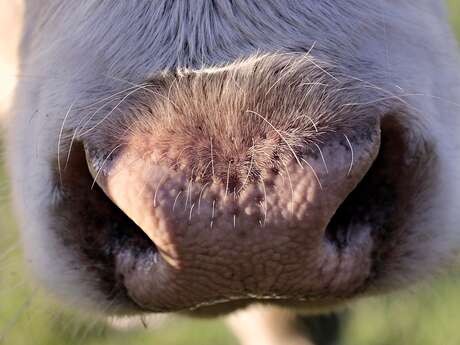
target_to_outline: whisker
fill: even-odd
[[[226,200],[228,193],[229,182],[229,178],[230,168],[231,162],[229,160],[228,164],[227,175],[226,183],[225,198]]]
[[[136,87],[131,87],[117,92],[109,96],[100,99],[88,105],[79,108],[82,110],[96,106],[96,105],[101,103],[103,104],[96,109],[91,113],[91,114],[81,118],[77,126],[77,128],[84,128],[94,117],[100,111],[109,104],[112,99],[116,98],[116,96],[129,92],[133,90],[136,90]]]
[[[184,212],[187,208],[188,202],[190,199],[190,204],[192,201],[192,197],[191,192],[193,180],[193,171],[192,169],[191,175],[187,188],[187,193],[184,208]]]
[[[135,89],[126,94],[106,115],[93,126],[90,128],[81,133],[77,133],[79,134],[77,135],[82,137],[86,135],[92,131],[96,128],[112,115],[117,108],[129,97],[135,93],[142,89],[142,87],[139,87]],[[93,119],[96,113],[92,113],[94,114],[79,128],[84,129],[89,122]]]
[[[170,92],[174,84],[175,80],[172,82],[168,92],[168,96],[163,95],[147,87],[150,85],[147,83],[142,83],[140,84],[120,78],[106,75],[106,77],[111,78],[115,80],[127,83],[131,85],[133,85],[133,87],[139,87],[144,90],[166,100],[173,105],[178,109],[179,108],[170,98]]]
[[[307,52],[305,54],[308,56],[312,55],[311,54],[311,53],[315,47],[317,43],[317,41],[314,41]]]
[[[306,160],[303,158],[302,157],[302,161],[311,169],[313,174],[314,174],[315,178],[317,181],[321,190],[323,190],[323,187],[319,178],[315,170],[311,164]]]
[[[287,73],[284,73],[271,85],[265,94],[264,97],[266,97],[275,86],[283,79],[287,76]],[[282,72],[283,72],[289,68],[289,64],[285,64],[287,65],[284,68],[283,66]]]
[[[68,164],[70,161],[71,154],[73,145],[75,141],[77,135],[78,129],[74,129],[67,154],[66,161],[64,168],[65,169],[67,169],[68,165]]]
[[[213,139],[211,136],[210,143],[211,159],[212,176],[214,180],[215,174],[214,162],[213,151]]]
[[[174,213],[175,207],[178,199],[182,192],[183,191],[179,191],[175,198],[172,209],[173,214]]]
[[[217,201],[213,200],[212,207],[211,223],[210,224],[211,230],[213,227],[213,223],[215,215],[215,202]]]
[[[310,121],[313,126],[314,129],[316,133],[319,133],[319,129],[318,129],[317,125],[310,116],[303,114],[298,116],[297,116],[294,121],[296,121],[301,118],[306,118]]]
[[[244,180],[241,186],[238,191],[238,193],[242,190],[243,190],[246,184],[249,179],[249,175],[250,176],[253,164],[254,156],[254,149],[255,145],[254,143],[254,139],[252,140],[253,144],[251,148],[251,156],[250,165],[248,171]]]
[[[365,102],[355,102],[342,104],[341,107],[354,106],[361,105],[359,106],[367,105],[371,105],[380,102],[393,99],[401,100],[403,96],[404,97],[419,96],[424,96],[423,94],[417,93],[406,93],[408,94],[394,95],[388,96],[374,99],[374,100],[369,101]]]
[[[314,145],[316,146],[320,154],[323,164],[325,168],[326,174],[328,174],[329,173],[327,164],[326,163],[325,158],[321,149],[319,145],[315,143]]]
[[[68,117],[74,105],[74,101],[69,107],[63,120],[60,130],[58,138],[57,151],[58,173],[59,172],[60,185],[62,186],[63,182],[62,178],[61,159],[60,160],[61,146],[61,142],[65,124]]]
[[[91,187],[91,191],[93,189],[95,185],[101,171],[103,170],[104,166],[114,152],[122,146],[123,146],[123,144],[119,144],[113,149],[112,149],[102,163],[95,176],[94,177]]]
[[[206,174],[208,169],[212,162],[211,159],[201,171],[200,173],[200,177],[203,178]]]
[[[277,128],[269,121],[263,116],[260,114],[254,111],[250,110],[246,110],[246,113],[251,113],[259,117],[273,129],[285,143],[294,156],[295,159],[301,168],[303,168],[298,156],[295,152],[292,147],[288,142]]]
[[[134,86],[116,92],[108,96],[106,96],[95,101],[91,103],[78,107],[79,110],[84,110],[91,109],[97,105],[102,103],[102,105],[96,109],[95,108],[94,112],[81,119],[78,125],[79,127],[89,116],[97,114],[97,113],[110,103],[110,101],[120,95],[133,90],[138,86],[134,87]]]
[[[324,73],[336,81],[340,82],[339,81],[338,78],[333,75],[325,69],[318,64],[308,55],[303,55],[303,58],[307,60],[317,68]]]
[[[264,219],[263,226],[265,226],[267,217],[268,207],[268,203],[267,196],[266,187],[265,183],[263,179],[261,179],[262,187],[264,195],[264,207],[263,205],[264,213]]]
[[[353,167],[354,161],[354,151],[351,143],[347,135],[344,134],[344,136],[351,150],[351,161],[350,166],[348,171],[347,176],[350,175],[351,171]]]
[[[193,210],[195,206],[195,204],[194,202],[191,206],[189,214],[189,222],[191,222]]]
[[[209,182],[202,186],[199,196],[198,205],[198,214],[200,214],[201,208],[201,206],[202,196],[205,189],[209,184]]]
[[[159,189],[161,185],[166,179],[168,175],[167,173],[164,173],[160,180],[155,189],[154,198],[153,204],[155,208],[157,205],[157,194]]]

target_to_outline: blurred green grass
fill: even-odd
[[[179,319],[167,323],[161,329],[116,331],[100,323],[85,321],[48,304],[47,299],[30,286],[26,277],[15,232],[4,230],[15,228],[11,214],[11,210],[6,198],[8,191],[3,169],[0,164],[0,344],[11,345],[82,345],[120,345],[124,344],[137,345],[151,344],[172,345],[196,344],[203,345],[227,345],[236,344],[234,339],[224,326],[221,320],[201,320]],[[343,345],[460,345],[460,274],[452,272],[452,275],[434,283],[428,283],[416,290],[382,298],[359,301],[354,307],[345,327]],[[450,16],[454,27],[460,39],[460,0],[449,0]]]
[[[448,0],[449,9],[449,13],[451,20],[452,24],[457,35],[460,39],[460,0]]]

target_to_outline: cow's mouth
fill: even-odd
[[[72,231],[64,231],[59,235],[80,257],[89,273],[98,275],[99,286],[110,299],[116,299],[129,306],[152,311],[226,311],[246,305],[256,300],[287,305],[298,304],[327,304],[348,299],[366,290],[372,281],[384,273],[387,257],[402,229],[402,215],[409,215],[416,175],[412,169],[416,156],[408,157],[406,128],[393,116],[388,116],[363,134],[348,136],[329,147],[324,145],[321,156],[302,158],[302,162],[308,163],[308,169],[300,168],[294,159],[286,165],[288,175],[274,174],[266,179],[264,184],[253,184],[233,195],[216,181],[204,187],[202,183],[195,183],[181,172],[146,162],[131,152],[121,152],[107,164],[107,154],[99,158],[97,151],[84,144],[75,144],[68,166],[62,174],[65,197],[56,212]],[[353,148],[353,166],[343,157],[352,153],[347,144]],[[330,162],[326,173],[323,160]],[[337,162],[333,162],[334,154],[338,154]]]

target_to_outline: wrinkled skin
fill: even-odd
[[[451,262],[459,245],[458,210],[459,111],[460,82],[456,46],[447,25],[444,11],[438,1],[323,1],[208,1],[122,1],[118,2],[30,0],[27,4],[21,53],[23,74],[38,77],[20,82],[8,143],[10,168],[16,208],[21,225],[26,254],[39,281],[67,303],[109,314],[133,314],[155,312],[183,312],[194,315],[217,315],[241,309],[260,317],[255,322],[274,342],[287,343],[285,332],[268,331],[263,322],[279,312],[287,328],[297,320],[283,315],[328,310],[360,296],[391,291],[433,274]],[[244,343],[249,341],[236,325],[240,310],[230,322]],[[264,310],[250,306],[259,303],[277,308]],[[293,329],[291,343],[299,343]]]

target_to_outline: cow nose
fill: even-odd
[[[209,137],[209,178],[192,174],[193,169],[181,169],[153,158],[155,147],[140,149],[136,144],[126,146],[110,164],[110,169],[100,169],[102,158],[97,156],[96,151],[87,149],[87,162],[95,180],[111,200],[148,235],[159,254],[154,265],[137,274],[150,276],[144,287],[130,286],[138,293],[137,300],[150,301],[153,294],[164,300],[164,308],[175,307],[176,300],[163,297],[172,295],[168,291],[174,285],[178,297],[191,286],[197,287],[195,303],[202,303],[215,291],[224,291],[224,296],[237,296],[247,294],[263,296],[282,295],[289,291],[298,294],[304,293],[304,282],[293,280],[287,291],[285,284],[274,279],[279,273],[291,278],[301,276],[318,262],[327,262],[329,245],[325,238],[326,229],[336,211],[367,172],[378,153],[380,142],[380,132],[377,126],[359,129],[359,133],[333,133],[326,143],[314,145],[316,151],[293,152],[275,166],[264,167],[254,158],[243,164],[236,159],[221,161],[222,143]],[[136,285],[147,278],[136,277],[125,283]],[[231,166],[239,164],[248,168],[239,170]],[[258,169],[258,175],[251,175],[252,169]],[[244,156],[251,157],[255,153],[247,152]]]
[[[381,132],[380,114],[370,107],[344,91],[361,89],[340,83],[340,79],[304,58],[294,61],[289,58],[276,56],[241,65],[235,70],[225,69],[162,77],[149,83],[117,108],[121,118],[110,116],[110,123],[98,126],[89,138],[83,138],[88,166],[95,181],[118,208],[149,237],[156,252],[153,257],[144,258],[131,254],[116,264],[130,297],[140,305],[150,310],[173,311],[232,300],[257,298],[302,299],[320,294],[339,296],[350,293],[363,284],[371,270],[372,237],[370,228],[384,216],[378,205],[387,195],[373,197],[360,190],[357,200],[357,217],[347,217],[344,213],[354,213],[354,201],[346,201],[371,167],[379,152]],[[369,209],[366,205],[366,198],[376,200]],[[368,185],[379,185],[378,174],[375,180]],[[111,148],[100,143],[112,142]]]

